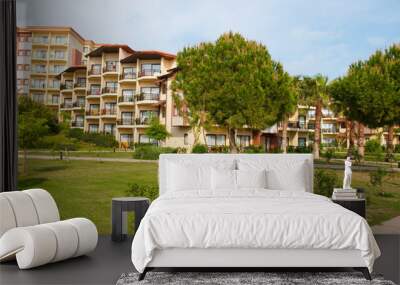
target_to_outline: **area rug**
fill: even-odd
[[[148,272],[144,280],[138,282],[138,273],[132,273],[122,274],[116,284],[119,285],[154,284],[161,285],[165,284],[180,285],[188,284],[241,285],[251,284],[284,285],[311,284],[339,285],[354,284],[395,285],[395,283],[383,279],[383,277],[378,275],[373,275],[373,281],[366,280],[361,273],[355,272],[321,272],[317,273],[307,272],[242,272]]]

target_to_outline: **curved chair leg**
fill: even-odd
[[[138,281],[142,281],[145,277],[147,272],[148,272],[148,268],[146,267],[143,272],[139,274]]]
[[[353,268],[356,270],[362,272],[366,280],[372,280],[371,276],[367,267],[356,267],[358,268]]]

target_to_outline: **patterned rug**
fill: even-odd
[[[148,272],[144,280],[138,282],[138,273],[134,273],[122,274],[117,283],[117,285],[155,284],[160,285],[167,284],[178,285],[192,284],[235,285],[257,284],[278,285],[316,284],[339,285],[353,284],[356,285],[360,284],[377,285],[396,285],[391,281],[385,280],[379,275],[372,275],[373,281],[366,280],[360,272],[320,272],[316,273],[310,272],[281,272],[277,273],[273,272]]]

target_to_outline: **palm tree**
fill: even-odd
[[[315,159],[319,159],[320,155],[321,131],[322,108],[329,103],[328,88],[328,78],[318,73],[315,77],[303,77],[300,90],[301,98],[302,103],[308,106],[315,106],[315,128],[314,137],[313,154]]]

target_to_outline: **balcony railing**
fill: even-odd
[[[87,95],[98,96],[102,93],[101,92],[100,89],[93,89],[95,90],[90,89],[87,91]]]
[[[119,98],[118,96],[118,101],[119,103],[124,102],[134,102],[134,96],[120,96]]]
[[[73,84],[74,88],[86,88],[86,82],[77,82]]]
[[[60,84],[58,83],[49,83],[48,86],[48,88],[53,89],[60,89]]]
[[[311,130],[315,130],[315,124],[308,124],[307,127],[307,129]]]
[[[158,69],[142,69],[139,73],[139,77],[148,76],[155,76],[156,74],[160,74],[161,71]]]
[[[100,115],[100,111],[98,110],[86,110],[85,114],[88,116],[98,116]]]
[[[118,72],[118,70],[117,66],[110,66],[112,67],[108,66],[104,66],[106,67],[103,67],[103,73],[110,72]]]
[[[50,54],[49,59],[56,60],[66,60],[66,56],[64,55],[60,56],[62,55]]]
[[[152,118],[144,117],[146,118],[136,118],[135,121],[136,125],[149,125]]]
[[[336,133],[337,131],[337,129],[333,127],[334,128],[322,128],[321,131],[323,133]]]
[[[107,135],[111,135],[115,136],[116,131],[114,130],[116,129],[108,130],[103,129],[101,133]]]
[[[129,79],[135,79],[137,78],[137,74],[135,73],[122,73],[124,74],[120,74],[119,78],[120,80]]]
[[[32,68],[31,72],[32,70],[32,74],[33,73],[45,74],[46,73],[46,69],[44,68]]]
[[[46,88],[46,84],[44,83],[32,83],[31,86],[31,88],[42,89]]]
[[[39,53],[35,53],[32,55],[32,59],[45,60],[47,59],[47,55],[46,53],[44,54]]]
[[[65,103],[61,103],[60,107],[63,108],[72,108],[73,107],[73,103],[71,102],[63,102]]]
[[[50,67],[49,69],[49,73],[54,74],[58,74],[64,71],[65,68],[54,68]]]
[[[102,109],[101,112],[102,115],[116,115],[117,111],[116,113],[116,109]]]
[[[158,101],[160,97],[160,94],[144,93],[142,93],[137,96],[137,101],[149,101],[147,100],[154,101]]]
[[[125,118],[121,119],[121,118],[117,120],[117,125],[134,125],[135,123],[135,119],[133,118]]]
[[[99,69],[89,69],[88,73],[90,77],[90,75],[99,75],[101,74],[101,70]]]
[[[49,39],[47,37],[45,38],[39,37],[37,38],[33,37],[32,42],[32,43],[37,44],[47,44],[49,43]]]
[[[85,106],[85,102],[83,101],[77,101],[73,102],[73,107],[76,108],[84,108]]]
[[[76,127],[83,128],[84,126],[84,122],[82,121],[72,121],[71,124],[72,127]]]
[[[111,94],[117,93],[117,87],[103,87],[102,90],[102,94],[113,93]]]
[[[60,90],[69,90],[73,88],[73,84],[71,83],[63,83],[61,84],[60,85]]]
[[[62,38],[58,39],[52,39],[51,42],[52,45],[67,45],[68,43],[68,39],[66,38]]]

